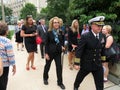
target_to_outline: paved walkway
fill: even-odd
[[[55,68],[56,70],[54,60],[51,66],[51,68],[49,74],[49,85],[45,86],[43,83],[43,70],[45,62],[45,60],[43,59],[41,59],[40,52],[37,53],[39,54],[35,54],[35,64],[37,68],[37,70],[34,70],[26,71],[25,67],[26,65],[26,60],[28,55],[25,49],[23,50],[25,51],[17,51],[16,49],[16,45],[13,39],[14,50],[16,58],[17,72],[15,76],[12,76],[11,69],[10,72],[9,76],[8,89],[6,90],[61,90],[57,85],[57,83]],[[65,84],[66,88],[66,90],[73,90],[73,83],[75,79],[77,72],[77,70],[70,70],[68,67],[68,63],[67,56],[66,54],[64,58],[63,75],[63,83]],[[95,87],[92,75],[90,73],[84,80],[82,83],[80,88],[78,89],[81,90],[96,90]],[[120,90],[120,87],[115,85],[111,82],[110,81],[106,83],[105,84],[105,90]],[[39,51],[39,47],[38,45],[38,49]]]

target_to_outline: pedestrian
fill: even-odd
[[[105,25],[104,27],[103,25],[102,33],[105,34],[106,38],[106,43],[105,47],[106,49],[110,48],[113,42],[113,36],[111,35],[112,27],[109,25]],[[108,68],[109,61],[113,58],[111,57],[106,57],[106,61],[102,61],[104,62],[102,63],[104,68],[104,82],[107,82],[108,81],[109,67]]]
[[[62,89],[65,89],[65,87],[63,83],[62,72],[61,57],[62,50],[65,50],[64,45],[64,37],[62,33],[62,30],[60,30],[60,19],[57,17],[52,17],[54,18],[50,19],[49,24],[49,28],[47,34],[45,48],[45,55],[46,63],[44,69],[43,78],[45,86],[46,85],[48,85],[48,81],[49,75],[48,75],[50,68],[51,64],[53,60],[54,59],[56,67],[57,78],[57,82],[58,86]]]
[[[70,30],[68,32],[68,54],[69,66],[72,71],[73,67],[73,61],[75,60],[73,60],[75,57],[75,50],[78,44],[78,39],[77,39],[79,31],[79,25],[78,20],[74,19],[76,20],[73,20]]]
[[[16,72],[15,57],[14,58],[13,47],[11,41],[12,40],[10,40],[6,37],[8,33],[8,27],[6,23],[2,23],[1,21],[0,26],[0,56],[2,60],[3,64],[3,73],[1,77],[0,78],[0,90],[6,90],[8,81],[9,69],[10,66],[14,67],[12,68],[13,76]]]
[[[103,90],[104,87],[103,82],[103,69],[101,60],[105,60],[106,59],[105,54],[105,35],[104,35],[101,33],[102,27],[104,24],[104,22],[103,22],[105,18],[104,16],[100,16],[93,18],[89,20],[89,24],[91,24],[91,31],[87,33],[82,35],[76,51],[75,65],[75,69],[80,69],[77,74],[74,84],[74,90],[78,90],[79,86],[85,77],[87,75],[91,72],[94,78],[96,89],[97,90]]]
[[[40,23],[37,28],[38,32],[38,34],[42,39],[42,43],[40,44],[41,58],[44,59],[45,51],[45,44],[46,40],[47,26],[45,25],[45,21],[46,20],[42,19],[41,18]]]
[[[25,47],[29,55],[27,59],[26,70],[30,70],[30,64],[31,62],[31,67],[34,71],[36,68],[34,65],[34,54],[37,50],[36,38],[37,34],[37,26],[33,24],[33,18],[31,16],[27,16],[26,18],[26,22],[25,25],[22,26],[21,34],[22,38],[23,36],[24,38]]]
[[[83,29],[81,33],[81,35],[85,33],[89,32],[89,29],[87,24],[83,24]]]
[[[23,37],[20,36],[20,34],[22,27],[21,21],[18,21],[16,26],[15,27],[15,41],[17,44],[17,48],[18,52],[19,50],[23,51]],[[21,48],[20,49],[20,47],[21,47]]]
[[[1,57],[0,59],[0,76],[2,76],[3,72],[3,65]]]

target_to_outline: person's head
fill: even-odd
[[[0,36],[6,36],[8,33],[8,25],[6,23],[0,22]]]
[[[43,19],[40,20],[41,25],[45,25],[45,20]]]
[[[83,29],[86,30],[87,28],[87,24],[83,24]]]
[[[19,26],[21,26],[22,22],[21,24],[21,21],[18,21],[17,24]]]
[[[79,23],[77,19],[73,20],[72,23],[71,28],[73,32],[78,32],[79,30]]]
[[[26,25],[25,23],[26,26],[33,25],[33,20],[32,16],[27,16],[26,19]]]
[[[91,26],[92,31],[97,34],[97,33],[101,32],[102,28],[104,24],[104,22],[103,22],[105,18],[104,16],[100,16],[93,18],[88,21]]]
[[[49,24],[49,31],[54,30],[52,29],[56,30],[60,28],[60,18],[56,17],[52,17],[54,18],[50,19]]]
[[[33,20],[33,24],[36,25],[36,20]]]
[[[102,33],[106,35],[107,34],[111,34],[112,28],[110,25],[105,25],[104,27],[103,25],[102,32]]]
[[[20,20],[22,25],[24,24],[24,20],[22,19]]]

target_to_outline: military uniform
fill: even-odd
[[[80,41],[78,45],[78,47],[76,51],[76,56],[77,58],[75,60],[75,65],[80,65],[80,69],[76,77],[76,79],[74,83],[74,90],[78,90],[79,84],[83,81],[84,77],[90,73],[91,72],[94,78],[95,84],[96,86],[96,90],[103,90],[103,69],[102,65],[101,60],[106,60],[105,53],[104,54],[105,46],[105,36],[101,33],[96,34],[99,36],[96,39],[96,35],[91,29],[91,31],[82,35]],[[94,18],[92,21],[94,22]]]

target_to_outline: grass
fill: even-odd
[[[12,39],[12,37],[14,34],[14,30],[10,30],[7,36],[7,38]]]

